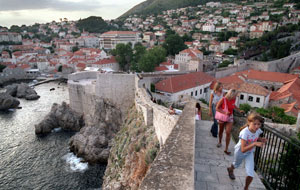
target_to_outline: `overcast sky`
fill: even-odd
[[[0,26],[4,26],[9,27],[12,25],[17,25],[21,26],[23,24],[27,25],[31,25],[35,23],[45,23],[50,22],[54,20],[59,22],[59,18],[67,18],[70,20],[77,20],[81,18],[86,18],[90,16],[100,16],[104,19],[114,19],[121,15],[134,6],[146,0],[0,0]]]

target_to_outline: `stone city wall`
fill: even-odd
[[[178,190],[194,190],[194,168],[195,126],[194,111],[196,101],[190,100],[186,105],[176,125],[170,134],[164,145],[152,164],[143,181],[139,188],[142,190],[150,190],[167,189]]]
[[[153,125],[155,129],[157,137],[158,138],[161,145],[163,145],[172,131],[178,120],[179,116],[177,115],[170,115],[168,112],[168,108],[159,105],[154,103],[150,100],[150,96],[149,96],[144,88],[138,88],[136,92],[135,104],[138,111],[141,111],[143,114],[146,126],[147,125]]]
[[[100,97],[106,99],[110,100],[111,103],[120,108],[123,115],[125,114],[130,107],[134,104],[135,94],[135,79],[136,75],[134,74],[115,74],[111,73],[107,74],[98,73],[97,76],[96,89],[95,94]]]

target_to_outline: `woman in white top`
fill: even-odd
[[[209,115],[213,117],[214,122],[212,126],[210,131],[214,137],[217,137],[218,131],[218,122],[215,118],[216,109],[216,105],[223,96],[224,92],[223,91],[223,87],[222,83],[218,82],[216,82],[216,83],[210,97],[209,104]]]

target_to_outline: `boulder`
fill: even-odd
[[[13,84],[5,87],[7,93],[12,96],[15,97],[21,98],[25,98],[27,100],[35,100],[40,98],[39,94],[38,96],[36,92],[36,91],[26,84],[24,83],[20,83],[22,84]]]
[[[5,87],[6,91],[6,93],[14,97],[15,97],[17,93],[17,89],[18,85],[16,84],[11,84],[13,85],[9,85]]]
[[[70,150],[90,163],[106,163],[109,155],[109,151],[111,146],[111,141],[114,135],[118,132],[121,125],[122,124],[121,113],[120,109],[116,107],[106,100],[102,99],[96,100],[94,112],[90,113],[93,117],[91,122],[86,122],[88,124],[80,130],[80,132],[73,136],[70,140]]]
[[[62,105],[59,105],[55,103],[52,106],[50,113],[45,116],[44,120],[39,123],[39,124],[35,125],[35,133],[39,135],[40,134],[45,134],[49,133],[55,128],[62,128],[63,130],[72,131],[79,131],[84,125],[83,115],[75,112],[64,102],[63,101]]]
[[[6,93],[0,93],[0,110],[4,111],[12,108],[18,108],[18,106],[20,103],[19,101],[10,95]]]

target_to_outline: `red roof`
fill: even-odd
[[[121,34],[135,34],[138,32],[128,31],[109,31],[104,33],[101,35],[112,34],[116,34],[114,35]]]
[[[169,69],[165,66],[157,66],[159,67],[155,67],[155,71],[165,71]]]
[[[86,66],[87,65],[83,63],[79,63],[75,66],[78,67],[85,68]]]
[[[190,48],[183,50],[179,53],[181,54],[185,54],[186,52],[189,56],[193,57],[197,57],[197,54],[201,54],[202,52],[197,49],[188,49]]]
[[[165,65],[170,66],[168,65],[173,65],[171,62],[171,60],[166,61],[168,62],[164,62],[160,63],[161,66]]]
[[[103,59],[96,62],[93,64],[100,64],[100,65],[104,64],[117,63],[117,61],[116,61],[114,56],[110,57],[112,58],[107,59]]]
[[[214,77],[212,77],[209,75],[203,72],[193,72],[195,73],[191,73],[177,76],[166,79],[159,82],[155,85],[156,89],[163,92],[175,93],[181,91],[192,88],[202,85],[207,84],[213,81],[214,79]]]
[[[256,70],[245,70],[247,71],[243,71],[235,73],[235,75],[238,75],[244,77],[242,78],[257,80],[264,81],[279,82],[284,83],[293,79],[298,78],[298,75],[293,74],[289,74],[277,72],[260,71]]]
[[[30,68],[30,65],[26,64],[23,64],[19,66],[20,68],[25,69]]]

